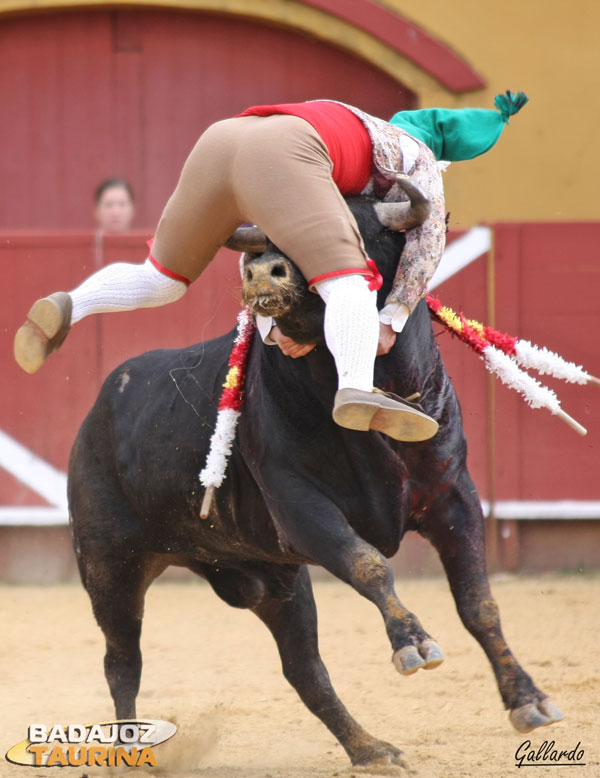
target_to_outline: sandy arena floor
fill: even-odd
[[[598,626],[600,614],[600,575],[494,579],[493,589],[500,606],[506,637],[519,660],[564,712],[565,721],[524,736],[514,733],[503,710],[489,665],[481,649],[461,625],[444,580],[398,581],[398,595],[438,640],[446,653],[446,662],[436,670],[402,678],[393,670],[389,645],[377,610],[340,582],[320,581],[315,587],[320,620],[322,654],[339,695],[354,716],[369,732],[402,748],[410,765],[421,778],[503,778],[522,775],[515,766],[515,749],[528,737],[536,748],[546,740],[554,740],[559,749],[584,748],[586,767],[536,767],[533,778],[597,778],[600,774],[600,669],[598,661]],[[151,774],[196,778],[359,778],[366,773],[351,767],[346,754],[322,724],[308,712],[282,677],[274,642],[264,626],[250,613],[229,608],[205,585],[190,578],[190,582],[155,584],[148,593],[142,646],[145,661],[137,712],[141,717],[174,720],[180,729],[171,742],[155,749],[159,764]],[[0,587],[0,606],[5,626],[0,651],[3,684],[0,707],[0,776],[81,778],[82,768],[28,768],[11,765],[2,759],[9,747],[24,739],[29,723],[86,723],[111,719],[114,713],[102,670],[103,638],[93,619],[87,596],[78,584],[46,587]],[[146,775],[140,769],[85,768],[88,775]]]

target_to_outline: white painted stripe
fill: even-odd
[[[559,500],[561,501],[499,501],[494,504],[494,512],[497,519],[534,520],[600,520],[600,501]]]
[[[564,501],[498,501],[495,505],[495,514],[497,519],[504,520],[512,519],[517,520],[600,520],[600,501],[580,501],[566,500]],[[60,526],[68,524],[68,512],[64,509],[39,506],[2,506],[0,510],[0,526]],[[482,509],[485,516],[489,516],[490,506],[489,502],[484,500],[482,504]]]
[[[0,430],[0,467],[5,469],[20,481],[40,495],[51,504],[66,511],[67,507],[67,477],[65,473],[55,468],[28,449],[6,433]]]
[[[492,229],[483,225],[471,229],[464,235],[454,241],[446,248],[441,261],[428,286],[429,292],[457,273],[481,256],[490,250],[492,243]]]
[[[60,526],[68,524],[68,514],[65,509],[53,507],[35,506],[4,506],[0,508],[0,526]]]

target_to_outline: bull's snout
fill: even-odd
[[[281,316],[287,313],[301,290],[297,288],[297,280],[290,262],[285,257],[278,257],[266,258],[262,257],[247,264],[244,271],[242,294],[244,300],[254,313],[265,316]]]
[[[246,266],[244,276],[244,285],[247,285],[260,294],[261,291],[268,293],[273,290],[277,290],[282,283],[291,280],[291,268],[288,262],[282,258],[275,258],[261,263],[255,262]]]

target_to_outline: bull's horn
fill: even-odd
[[[252,227],[241,227],[237,229],[224,245],[228,248],[235,251],[253,253],[257,254],[266,251],[267,245],[267,239],[264,232],[259,228],[254,226]]]
[[[404,191],[409,198],[409,202],[376,203],[374,207],[381,224],[391,230],[397,231],[410,230],[423,224],[430,214],[431,208],[431,203],[414,183],[407,177],[398,175],[397,182],[398,186]]]

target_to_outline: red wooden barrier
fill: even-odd
[[[598,248],[600,241],[600,224],[503,224],[496,228],[496,296],[498,328],[545,346],[577,364],[582,364],[593,375],[600,374],[600,352],[597,339],[600,332],[600,262]],[[555,417],[542,410],[530,410],[512,391],[499,387],[497,391],[497,495],[499,499],[544,500],[574,499],[589,500],[600,498],[600,484],[597,477],[600,434],[600,389],[596,386],[579,386],[542,376],[541,381],[556,391],[565,410],[588,428],[588,436],[582,439]]]
[[[145,258],[145,232],[106,238],[99,256],[92,233],[0,234],[0,258],[4,288],[9,291],[4,309],[0,358],[4,386],[0,403],[0,427],[56,466],[64,470],[74,433],[93,401],[103,379],[120,361],[150,348],[186,345],[218,335],[233,327],[240,303],[237,255],[225,250],[179,303],[164,308],[88,318],[74,328],[65,347],[35,376],[26,376],[12,361],[12,337],[33,299],[54,289],[70,289],[100,264]],[[596,334],[600,329],[600,264],[595,255],[600,225],[501,225],[496,228],[496,302],[498,327],[553,349],[595,373],[600,373]],[[497,384],[498,499],[597,499],[600,494],[595,476],[594,453],[600,430],[600,399],[597,388],[570,385],[542,378],[558,392],[564,407],[590,429],[588,437],[581,439],[548,412],[530,410],[515,393]],[[466,347],[436,326],[447,367],[459,393],[469,442],[472,470],[483,497],[487,496],[488,467],[487,374],[479,361]],[[481,259],[439,288],[438,295],[446,303],[472,317],[487,321],[485,261]]]
[[[34,376],[25,375],[12,361],[12,339],[34,298],[58,289],[71,289],[98,266],[115,261],[140,261],[146,256],[145,232],[106,238],[99,251],[92,233],[0,233],[0,265],[5,295],[0,332],[0,367],[3,380],[0,401],[0,429],[57,468],[65,471],[71,444],[106,375],[123,360],[150,348],[185,346],[231,330],[240,306],[237,255],[225,250],[179,303],[163,308],[89,318],[76,325],[63,348]],[[470,469],[482,497],[503,500],[575,500],[600,501],[600,486],[597,475],[600,428],[600,389],[576,386],[541,378],[557,391],[565,409],[590,429],[588,438],[580,438],[547,411],[529,409],[515,393],[490,380],[481,361],[465,346],[435,325],[444,358],[460,398],[468,442]],[[495,227],[495,271],[490,280],[485,259],[480,259],[436,290],[443,302],[475,319],[490,321],[487,289],[495,287],[496,327],[546,346],[599,376],[600,357],[595,338],[600,329],[600,266],[595,249],[600,239],[600,224],[506,224]],[[498,536],[500,559],[508,567],[528,563],[523,554],[541,545],[529,522],[520,556],[518,523],[503,521]],[[0,468],[0,506],[38,506],[48,504],[34,491]],[[23,552],[24,535],[11,535],[0,554],[0,578]],[[568,529],[570,540],[577,525],[580,539],[579,549],[569,555],[589,561],[591,523],[572,521]],[[62,537],[59,557],[67,559],[67,540]],[[423,569],[435,569],[423,550]],[[495,395],[495,417],[490,416],[490,401]]]
[[[166,201],[174,189],[184,161],[202,131],[213,122],[232,116],[250,105],[329,98],[358,105],[377,116],[388,117],[400,109],[417,107],[416,96],[382,71],[350,53],[290,29],[217,14],[172,12],[161,9],[123,9],[32,14],[3,19],[0,28],[0,101],[3,111],[0,169],[6,192],[0,211],[0,229],[83,229],[92,228],[92,193],[104,178],[116,175],[127,178],[136,193],[136,225],[156,225]]]
[[[16,329],[24,319],[31,303],[38,297],[56,290],[73,288],[99,265],[117,261],[142,261],[147,254],[146,233],[106,238],[101,257],[95,247],[94,235],[87,233],[64,233],[12,234],[0,233],[0,259],[4,289],[9,290],[4,311],[1,339],[0,360],[4,386],[0,403],[0,428],[56,467],[66,470],[69,451],[77,430],[92,404],[105,376],[124,359],[153,348],[182,346],[220,335],[235,326],[235,318],[240,307],[240,279],[236,254],[224,249],[203,275],[202,281],[191,288],[181,301],[166,307],[85,319],[73,328],[63,349],[53,355],[39,372],[32,376],[23,373],[12,359],[12,340]],[[14,498],[10,492],[0,494],[0,504],[12,504],[18,493],[18,488]]]

